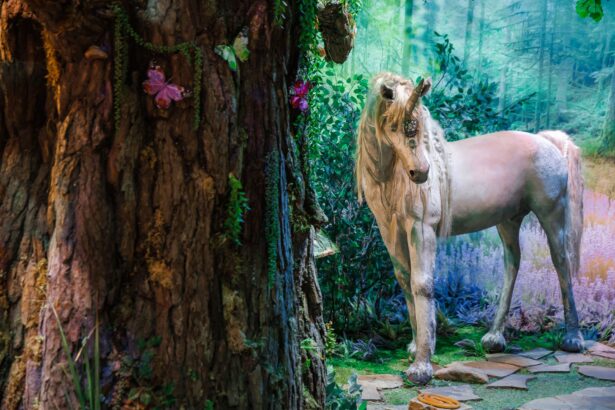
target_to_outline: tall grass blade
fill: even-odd
[[[77,371],[76,364],[73,359],[70,350],[59,316],[54,306],[50,302],[49,306],[50,306],[58,325],[62,346],[66,356],[67,356],[67,361],[69,368],[70,373],[76,394],[79,401],[82,409],[86,409],[86,403],[79,377]]]
[[[99,329],[99,325],[98,312],[96,318],[94,346],[94,385],[95,405],[94,410],[100,410],[100,374],[101,370],[100,365],[100,350]]]

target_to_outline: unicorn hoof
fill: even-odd
[[[584,351],[584,339],[579,331],[569,331],[565,335],[561,344],[561,349],[565,351],[575,353]]]
[[[488,332],[482,337],[481,341],[482,345],[487,352],[492,353],[496,353],[503,352],[506,348],[506,341],[501,332],[491,333],[493,332]]]
[[[433,371],[431,363],[413,363],[405,372],[406,375],[411,382],[420,385],[424,385],[428,383],[431,379],[433,375]]]

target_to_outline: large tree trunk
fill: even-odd
[[[467,64],[469,63],[469,55],[471,50],[472,44],[472,38],[474,15],[475,4],[475,0],[468,0],[467,6],[466,25],[465,29],[464,50],[463,62]]]
[[[409,72],[412,61],[411,60],[412,58],[416,59],[414,55],[414,33],[413,18],[414,0],[405,0],[404,15],[404,24],[403,47],[401,69],[403,75],[409,75]]]
[[[287,89],[295,79],[299,50],[294,42],[299,30],[298,1],[289,0],[282,28],[274,24],[273,1],[232,0],[224,2],[188,0],[124,1],[134,31],[156,45],[173,45],[183,41],[194,42],[203,55],[200,129],[193,130],[195,95],[164,110],[157,109],[140,87],[153,58],[175,83],[191,88],[195,80],[190,63],[183,54],[158,55],[128,41],[128,74],[122,88],[119,130],[113,128],[113,17],[107,0],[76,1],[10,0],[1,2],[0,41],[0,110],[0,385],[3,409],[68,408],[67,401],[75,402],[74,388],[62,368],[67,363],[52,306],[56,309],[73,355],[99,322],[103,394],[109,405],[118,407],[137,383],[155,396],[173,396],[177,402],[170,407],[203,408],[210,400],[216,409],[251,408],[303,409],[308,402],[323,405],[325,371],[321,354],[324,331],[312,252],[313,228],[293,228],[289,214],[310,221],[301,177],[301,164],[293,155]],[[230,172],[241,180],[249,203],[238,246],[228,239],[223,224],[228,215]],[[214,51],[215,45],[228,44],[246,27],[251,55],[236,74]],[[130,370],[144,364],[152,352],[150,375]],[[300,340],[313,338],[316,351],[301,351]],[[139,341],[159,339],[159,346],[147,345]],[[296,192],[291,203],[288,190],[291,183]]]

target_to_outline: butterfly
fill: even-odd
[[[188,94],[184,88],[169,81],[166,81],[164,72],[159,65],[151,65],[147,72],[148,79],[143,82],[143,88],[146,93],[153,96],[156,106],[161,109],[168,109],[172,101],[182,101]]]

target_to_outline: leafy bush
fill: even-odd
[[[345,390],[335,383],[335,372],[332,366],[327,366],[327,376],[326,397],[325,410],[363,410],[367,408],[367,403],[361,400],[361,387],[357,381],[357,375],[353,374],[348,381],[348,389]]]

